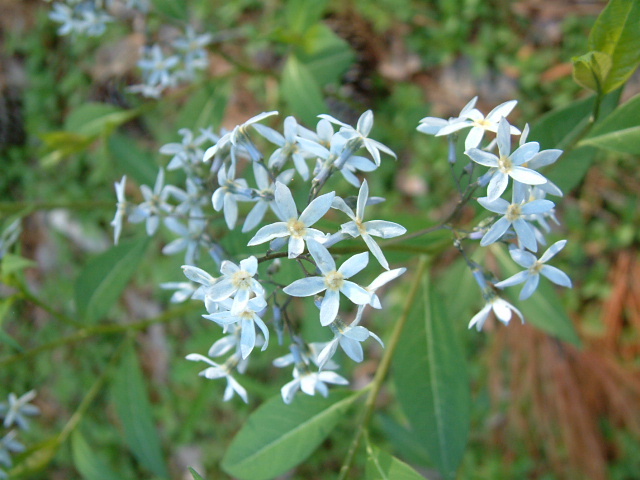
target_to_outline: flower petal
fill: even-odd
[[[295,281],[283,289],[284,293],[291,296],[298,297],[302,297],[314,295],[326,289],[327,288],[323,277],[316,276],[299,279]]]

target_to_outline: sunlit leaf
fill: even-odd
[[[115,303],[135,272],[150,242],[148,236],[140,239],[122,243],[111,248],[89,261],[80,274],[75,285],[75,300],[79,317],[89,323],[93,323],[103,317]]]
[[[640,155],[640,95],[637,95],[624,104],[620,106],[595,127],[587,139],[583,140],[579,145],[589,145],[621,153]]]
[[[358,393],[332,391],[328,397],[299,395],[290,405],[286,405],[280,396],[275,397],[265,403],[254,412],[233,440],[226,453],[222,463],[224,470],[231,475],[242,480],[266,480],[281,474],[296,466],[310,455],[329,434],[359,395]]]
[[[202,476],[196,472],[193,468],[189,467],[188,468],[193,477],[193,480],[204,480]]]
[[[294,114],[298,117],[305,123],[309,125],[314,125],[317,120],[316,115],[326,112],[326,107],[319,84],[306,66],[294,55],[290,55],[287,60],[282,73],[282,82],[280,92]]]
[[[424,480],[424,477],[407,464],[374,446],[368,451],[365,475],[366,480]]]
[[[120,365],[113,377],[112,386],[112,395],[115,406],[116,412],[121,422],[125,442],[135,457],[141,465],[159,477],[168,478],[168,471],[163,456],[157,429],[154,424],[144,378],[134,349],[130,346],[124,351]]]
[[[421,441],[428,453],[432,462],[440,471],[445,478],[454,478],[466,446],[469,431],[470,413],[470,396],[466,364],[463,352],[459,344],[454,323],[463,320],[447,317],[441,298],[430,284],[426,275],[422,281],[421,292],[408,320],[400,341],[401,346],[395,355],[394,374],[398,399],[416,437]]]

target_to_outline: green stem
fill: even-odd
[[[41,345],[30,350],[5,357],[0,360],[0,368],[19,361],[30,358],[40,353],[67,345],[71,345],[99,335],[110,335],[136,331],[145,329],[151,325],[159,323],[166,323],[185,314],[193,312],[196,308],[201,309],[200,305],[192,304],[194,305],[186,305],[168,311],[157,317],[151,318],[128,324],[114,324],[98,325],[82,329],[68,336]]]
[[[364,405],[364,410],[353,438],[348,452],[340,470],[338,480],[346,480],[356,452],[360,444],[362,436],[366,433],[367,426],[374,412],[376,401],[391,364],[394,353],[399,343],[400,337],[415,301],[416,296],[419,290],[420,281],[426,270],[428,262],[426,257],[422,256],[420,259],[411,289],[408,294],[402,314],[396,323],[390,339],[385,348],[385,352],[372,382],[372,385]]]
[[[115,209],[116,201],[39,201],[0,202],[0,213],[9,215],[21,212],[25,210],[29,212],[36,210],[50,210],[60,208],[75,210]]]
[[[18,282],[17,286],[20,292],[20,296],[24,300],[32,303],[63,323],[70,325],[76,328],[82,327],[82,324],[69,316],[65,315],[65,314],[54,309],[31,293],[26,286],[22,282]]]

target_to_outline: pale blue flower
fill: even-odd
[[[210,365],[210,366],[198,374],[208,379],[226,378],[227,384],[223,398],[224,402],[230,400],[234,394],[238,394],[246,404],[248,401],[247,391],[235,380],[231,374],[230,368],[226,361],[225,364],[219,364],[204,356],[199,354],[194,353],[186,356],[186,359],[192,361],[202,361]]]
[[[302,339],[298,337],[295,337],[296,345],[291,347],[292,352],[283,356],[277,358],[272,361],[273,365],[279,368],[281,368],[301,362],[307,365],[314,364],[319,367],[320,367],[318,356],[329,342],[318,342],[304,343]],[[323,370],[334,370],[339,367],[336,363],[329,359],[324,363]],[[294,355],[293,350],[297,353]]]
[[[563,272],[555,267],[545,264],[566,246],[567,240],[562,240],[552,244],[538,260],[532,253],[517,248],[513,246],[510,249],[510,255],[515,262],[526,269],[502,281],[495,284],[496,287],[503,288],[519,284],[524,282],[525,284],[520,294],[519,299],[524,300],[530,297],[535,291],[539,283],[540,274],[546,277],[554,283],[558,285],[571,288],[572,284],[570,278]]]
[[[385,239],[397,237],[406,233],[406,229],[402,226],[394,222],[380,220],[364,221],[365,208],[367,204],[369,194],[368,183],[364,180],[358,194],[356,212],[354,213],[352,209],[339,197],[335,197],[331,207],[341,210],[353,220],[340,226],[342,231],[354,238],[360,235],[371,252],[383,267],[388,270],[389,266],[387,261],[381,249],[371,237],[376,236]]]
[[[329,396],[327,384],[347,385],[349,383],[346,379],[334,372],[330,371],[324,371],[312,372],[303,364],[294,367],[293,374],[294,379],[283,386],[281,390],[283,401],[287,404],[291,403],[297,391],[302,390],[306,395],[314,396],[317,391],[325,397]]]
[[[373,126],[373,114],[371,110],[367,110],[359,118],[355,129],[351,126],[340,121],[329,115],[323,114],[318,116],[342,127],[340,133],[348,140],[347,147],[348,152],[343,153],[343,161],[346,161],[360,146],[364,146],[372,157],[376,165],[380,165],[381,161],[380,156],[381,151],[397,159],[396,154],[386,146],[379,142],[368,137]],[[351,150],[351,142],[358,147]],[[342,162],[337,162],[340,169]]]
[[[16,430],[10,430],[0,441],[0,465],[8,468],[12,467],[11,453],[19,453],[24,451],[25,447],[14,438],[18,435]],[[8,478],[8,476],[0,467],[0,478]]]
[[[478,331],[482,330],[483,326],[488,318],[491,311],[493,311],[495,315],[506,326],[510,321],[514,313],[524,322],[521,312],[515,307],[505,300],[494,294],[488,298],[486,298],[486,304],[471,320],[468,328],[471,328],[475,326]]]
[[[311,155],[301,149],[297,140],[298,131],[299,127],[294,117],[288,116],[284,122],[284,135],[270,128],[260,124],[254,124],[254,129],[269,141],[280,147],[271,154],[267,165],[276,172],[280,170],[288,160],[292,160],[296,169],[302,178],[306,181],[309,177],[309,169],[305,159]]]
[[[267,210],[271,208],[277,216],[275,202],[275,188],[276,182],[286,184],[290,182],[293,177],[294,173],[293,169],[286,170],[278,175],[275,182],[271,182],[269,176],[268,172],[262,164],[255,162],[253,164],[254,175],[258,188],[255,193],[258,197],[257,202],[247,216],[241,232],[247,232],[255,228],[262,220]]]
[[[526,216],[534,214],[540,214],[551,211],[554,207],[554,203],[548,200],[540,199],[525,203],[516,197],[511,203],[501,198],[491,201],[488,197],[478,198],[478,202],[485,208],[495,213],[505,215],[498,219],[484,235],[480,243],[481,246],[487,246],[499,240],[507,231],[511,226],[514,230],[519,241],[524,247],[534,252],[537,251],[537,243],[533,227],[527,222]]]
[[[513,100],[501,104],[496,107],[485,117],[479,110],[475,108],[477,97],[474,97],[461,111],[458,119],[449,120],[448,125],[442,124],[435,135],[438,136],[449,135],[465,128],[471,128],[465,140],[465,150],[478,148],[486,131],[497,132],[499,123],[503,117],[507,117],[516,105],[517,101]],[[509,133],[515,135],[521,132],[516,128],[509,125]],[[432,120],[424,122],[436,126]]]
[[[176,82],[173,71],[178,65],[180,61],[176,55],[165,56],[160,45],[156,44],[149,47],[144,47],[142,53],[142,57],[138,62],[138,67],[143,71],[144,84],[152,86],[159,86],[163,87],[174,86]]]
[[[233,305],[232,309],[236,311],[246,307],[252,293],[259,297],[264,296],[265,291],[261,284],[253,277],[257,274],[258,263],[255,255],[241,261],[239,266],[228,260],[223,261],[220,270],[223,275],[217,281],[207,292],[207,296],[217,303],[228,298],[234,296]]]
[[[198,288],[193,283],[189,282],[164,282],[159,284],[160,288],[166,290],[175,290],[172,295],[170,299],[170,303],[182,303],[191,298]]]
[[[232,162],[227,171],[223,166],[218,172],[218,180],[219,188],[212,194],[212,202],[213,208],[217,211],[223,210],[226,223],[229,229],[234,229],[238,216],[238,210],[237,201],[248,201],[251,197],[251,190],[248,186],[245,179],[235,179],[235,163]]]
[[[110,224],[114,229],[114,245],[118,243],[121,233],[123,220],[127,210],[127,204],[125,196],[126,180],[126,176],[123,176],[120,182],[115,182],[115,186],[117,201],[116,214]]]
[[[361,343],[370,337],[374,338],[384,349],[383,341],[375,334],[364,327],[358,325],[356,320],[351,325],[346,325],[341,319],[336,319],[330,326],[335,338],[327,344],[318,357],[319,367],[323,368],[325,363],[335,354],[338,346],[355,362],[362,362],[364,355]]]
[[[8,429],[14,425],[23,430],[28,430],[29,426],[26,416],[31,416],[38,415],[40,412],[39,408],[29,403],[35,398],[36,394],[35,390],[32,390],[19,397],[15,393],[10,393],[6,403],[0,403],[0,417],[4,417],[3,426]]]
[[[204,219],[192,219],[188,221],[188,225],[186,226],[173,217],[170,217],[165,220],[165,225],[169,230],[181,236],[180,237],[165,245],[161,252],[166,255],[171,255],[185,250],[185,263],[190,264],[194,264],[199,258],[199,250],[201,246],[205,248],[210,244],[209,239],[205,231],[207,223]]]
[[[203,48],[212,41],[212,35],[207,33],[199,35],[196,33],[192,26],[188,25],[186,29],[184,37],[176,39],[173,43],[173,47],[182,54],[182,63],[185,69],[178,71],[179,76],[187,80],[193,80],[196,70],[205,70],[209,64],[207,51]]]
[[[278,114],[277,110],[269,112],[264,112],[251,118],[242,124],[235,127],[232,131],[225,134],[221,137],[216,144],[205,151],[203,161],[207,162],[216,155],[218,151],[230,147],[232,156],[235,157],[235,153],[237,149],[242,147],[246,150],[253,161],[258,161],[262,159],[262,155],[257,149],[247,134],[248,127],[269,117]]]
[[[269,341],[269,331],[264,321],[260,318],[260,314],[266,309],[267,303],[263,296],[252,298],[243,306],[239,304],[230,306],[232,310],[203,315],[203,317],[224,326],[236,323],[240,324],[241,328],[240,349],[242,358],[245,359],[250,355],[256,344],[256,326],[260,329],[264,337],[264,342],[262,347],[262,351],[267,349]]]
[[[194,220],[200,220],[204,219],[202,207],[207,204],[207,199],[204,194],[203,189],[194,181],[190,178],[186,178],[186,191],[172,185],[167,186],[170,195],[180,202],[174,209],[175,214],[189,217]]]
[[[161,217],[172,211],[173,207],[167,203],[167,197],[171,191],[165,187],[164,182],[165,175],[163,169],[160,169],[153,189],[146,185],[142,185],[140,189],[145,201],[136,208],[129,216],[129,221],[133,223],[138,223],[142,221],[146,221],[146,231],[149,236],[154,235],[158,228]]]
[[[322,275],[303,278],[295,281],[283,289],[284,293],[296,297],[302,297],[314,295],[326,291],[321,303],[320,314],[320,321],[323,326],[329,325],[336,318],[339,308],[340,292],[357,305],[368,304],[371,300],[371,295],[362,287],[348,280],[367,266],[369,253],[365,252],[355,255],[344,262],[338,270],[331,255],[325,247],[316,241],[308,241],[307,246],[316,264]]]
[[[113,21],[113,18],[102,9],[101,6],[92,1],[77,1],[70,5],[63,3],[55,3],[52,10],[49,14],[49,18],[55,22],[61,24],[57,32],[60,36],[71,34],[75,35],[100,36],[105,32],[107,23]]]
[[[202,131],[201,135],[195,137],[193,132],[189,129],[183,128],[177,131],[183,137],[181,143],[169,143],[162,146],[159,151],[162,155],[173,155],[166,168],[170,171],[182,168],[189,172],[195,164],[200,163],[204,154],[201,145],[208,140],[211,140],[213,134],[208,131]]]
[[[511,153],[510,126],[504,117],[499,124],[497,138],[499,156],[476,148],[471,148],[465,152],[474,162],[491,168],[491,175],[487,191],[487,197],[491,200],[498,199],[507,188],[510,177],[519,182],[528,185],[538,185],[546,183],[547,179],[539,173],[522,165],[531,160],[540,151],[538,142],[527,142]]]
[[[331,192],[318,197],[311,202],[299,216],[292,194],[288,187],[277,181],[274,194],[275,198],[276,212],[282,221],[262,227],[249,242],[248,247],[264,243],[277,238],[289,237],[288,246],[288,258],[297,258],[304,250],[305,241],[314,240],[321,242],[325,240],[325,234],[320,231],[310,227],[323,217],[331,207],[335,192]]]

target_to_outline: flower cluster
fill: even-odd
[[[486,117],[476,107],[477,96],[464,107],[459,116],[448,120],[431,117],[423,118],[417,129],[423,133],[439,136],[448,136],[453,142],[460,131],[469,129],[465,141],[465,155],[471,160],[468,166],[478,165],[489,168],[474,183],[470,181],[466,192],[472,192],[479,187],[486,187],[486,196],[477,199],[479,204],[493,214],[489,222],[485,221],[468,237],[480,240],[480,246],[487,246],[500,241],[509,242],[509,251],[514,261],[526,269],[508,279],[489,285],[481,268],[474,262],[468,261],[486,303],[482,310],[472,318],[469,327],[476,326],[479,331],[492,310],[500,321],[507,324],[514,313],[522,319],[520,311],[500,297],[493,287],[503,288],[521,283],[525,283],[519,299],[524,300],[533,294],[539,283],[540,273],[556,284],[571,288],[571,282],[568,276],[558,269],[544,264],[565,246],[566,240],[556,242],[538,259],[535,255],[540,245],[546,245],[546,236],[550,231],[549,220],[556,222],[555,205],[545,195],[562,196],[561,190],[536,170],[554,163],[563,152],[557,149],[541,150],[539,143],[527,141],[528,126],[522,131],[511,125],[506,118],[516,105],[516,101],[505,102],[492,110]],[[482,142],[486,132],[495,133],[495,138],[482,147]],[[520,136],[518,146],[512,152],[512,136]],[[456,163],[455,152],[450,157],[450,163]],[[510,201],[502,197],[510,193]]]
[[[236,379],[236,374],[244,372],[256,347],[263,351],[272,344],[271,332],[275,332],[279,343],[284,344],[285,333],[289,333],[291,353],[273,362],[278,367],[293,366],[293,380],[282,388],[283,400],[288,403],[299,389],[308,394],[327,394],[327,384],[347,384],[347,380],[333,371],[339,366],[333,360],[339,346],[352,360],[359,362],[365,357],[362,343],[371,336],[382,345],[380,338],[361,324],[366,307],[382,308],[376,289],[404,273],[404,268],[391,270],[383,250],[373,238],[388,239],[405,234],[405,228],[394,222],[366,218],[366,208],[384,199],[370,198],[368,182],[359,180],[357,173],[374,171],[381,164],[381,152],[396,157],[387,147],[368,137],[373,125],[373,114],[367,110],[354,128],[328,116],[321,116],[315,132],[299,125],[293,117],[286,117],[282,134],[260,123],[278,112],[265,112],[218,136],[207,129],[197,134],[186,129],[180,130],[183,142],[164,145],[159,152],[171,157],[166,170],[182,170],[186,178],[185,188],[165,183],[165,170],[161,169],[153,187],[141,186],[142,203],[129,203],[125,197],[125,178],[116,183],[117,209],[113,222],[115,241],[120,237],[123,221],[146,224],[147,235],[154,235],[162,224],[180,237],[165,245],[162,253],[171,254],[185,250],[185,264],[182,268],[188,282],[167,282],[162,287],[174,291],[172,301],[198,300],[203,302],[207,313],[202,317],[222,327],[223,337],[212,344],[207,356],[195,353],[187,356],[188,360],[205,362],[207,366],[200,374],[209,379],[226,378],[225,400],[237,395],[246,402],[247,392]],[[300,322],[293,319],[294,298],[312,297],[317,310],[317,321],[328,330],[331,340],[322,342],[308,341],[303,336]],[[241,233],[254,232],[246,237],[244,251],[262,247],[262,256],[250,254],[232,261],[220,243],[220,224],[211,210],[220,213],[229,232],[242,224]],[[331,177],[338,172],[359,191],[356,197],[341,197],[334,191],[320,193]],[[335,259],[335,244],[353,239],[360,253],[342,258],[338,266]],[[370,252],[384,271],[366,287],[360,281],[370,263]],[[202,251],[207,251],[218,266],[219,274],[211,274]],[[295,194],[306,181],[309,194],[303,206]],[[340,228],[327,228],[327,217],[338,219]],[[260,147],[270,143],[276,147],[268,157]],[[282,262],[290,262],[297,275],[282,267]],[[302,183],[295,191],[288,187],[291,182]],[[214,145],[203,151],[206,141]],[[360,151],[367,152],[370,158],[359,155]],[[350,311],[354,312],[352,321],[347,320]]]
[[[11,468],[13,464],[10,456],[14,453],[20,453],[26,449],[16,438],[19,430],[28,430],[29,426],[27,417],[37,415],[39,411],[38,407],[29,403],[35,398],[35,391],[30,391],[19,397],[13,393],[10,393],[6,402],[0,402],[0,418],[2,421],[2,425],[6,431],[0,439],[0,479],[5,479],[9,477],[5,469]]]

